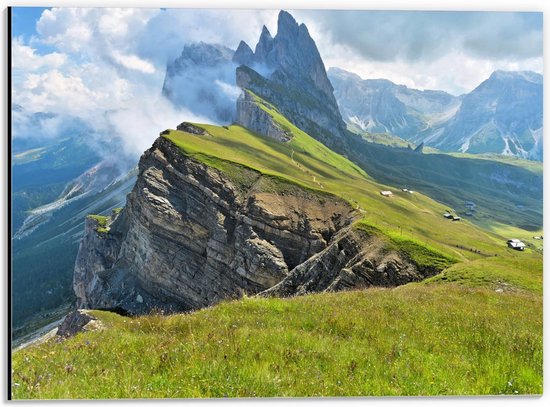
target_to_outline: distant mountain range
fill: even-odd
[[[497,153],[542,161],[542,112],[543,76],[533,72],[514,72],[496,71],[470,93],[457,97],[441,91],[411,89],[384,79],[361,79],[358,75],[336,68],[332,68],[327,72],[335,90],[335,95],[345,121],[352,126],[356,126],[364,131],[389,133],[418,144],[423,142],[442,151],[476,153]]]
[[[334,134],[341,135],[342,119],[352,128],[371,133],[388,133],[415,144],[423,143],[446,152],[495,153],[542,161],[542,75],[532,72],[513,72],[497,71],[467,95],[455,96],[440,90],[419,90],[396,84],[386,79],[364,79],[353,73],[337,68],[328,69],[328,80],[322,60],[304,24],[298,25],[290,15],[282,18],[275,37],[264,27],[254,50],[242,40],[236,51],[217,44],[201,43],[186,45],[180,56],[168,64],[162,93],[174,103],[214,122],[230,123],[236,119],[235,102],[240,92],[234,71],[240,64],[249,67],[278,86],[287,87],[288,80],[301,79],[292,85],[313,98],[301,104],[313,106],[321,99],[326,101],[324,108],[332,124],[325,123],[322,127]],[[292,48],[285,38],[295,38],[301,43]],[[331,142],[326,136],[322,142]],[[294,48],[300,55],[293,55]]]

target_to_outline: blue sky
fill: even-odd
[[[36,24],[45,9],[51,9],[48,7],[14,7],[12,10],[12,37],[22,37],[25,42],[30,42],[32,38],[37,38],[38,34],[36,30]],[[34,41],[33,44],[36,50],[41,54],[55,51],[50,47],[38,41]]]
[[[46,7],[14,7],[12,10],[12,32],[13,36],[22,36],[28,41],[32,36],[37,36],[36,24]]]

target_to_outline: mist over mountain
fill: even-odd
[[[245,42],[241,41],[236,51],[220,45],[201,43],[185,45],[181,55],[167,65],[162,93],[177,106],[184,108],[215,123],[227,124],[237,119],[236,112],[236,102],[242,88],[250,89],[266,100],[277,105],[280,110],[297,126],[320,137],[328,144],[334,143],[334,137],[338,138],[342,136],[345,130],[345,124],[341,117],[325,67],[315,43],[304,24],[299,25],[289,13],[282,11],[279,15],[276,35],[272,36],[268,29],[264,26],[254,50]]]
[[[213,122],[229,123],[235,118],[235,103],[240,91],[235,85],[235,69],[238,65],[232,60],[235,51],[221,45],[201,42],[184,46],[181,55],[172,62],[168,63],[162,91],[161,93],[177,106],[189,109],[196,115],[204,117]]]
[[[108,211],[124,204],[126,195],[135,179],[130,172],[135,163],[129,156],[123,153],[123,142],[120,138],[111,136],[106,143],[106,134],[100,134],[80,118],[59,115],[51,112],[30,112],[20,105],[13,105],[12,158],[11,234],[13,251],[14,329],[17,336],[24,323],[41,312],[43,318],[55,317],[55,309],[65,306],[72,300],[71,284],[74,261],[85,218],[88,213]]]

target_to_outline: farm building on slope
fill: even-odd
[[[509,247],[516,250],[523,251],[526,245],[521,240],[517,239],[511,239],[507,241],[508,248]]]

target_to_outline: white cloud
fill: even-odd
[[[478,59],[462,52],[450,52],[446,56],[430,62],[426,61],[409,62],[401,61],[368,61],[355,54],[349,49],[340,49],[338,56],[327,56],[325,62],[328,67],[338,67],[356,73],[364,79],[376,79],[381,78],[388,79],[398,84],[402,84],[411,88],[422,89],[443,90],[455,95],[466,93],[472,90],[485,80],[496,70],[529,70],[542,73],[543,58],[534,58],[518,61],[508,61],[504,60],[496,61],[488,59]]]
[[[139,51],[138,55],[156,61],[160,65],[164,66],[166,62],[175,58],[181,53],[182,45],[193,42],[217,43],[235,49],[240,41],[244,40],[254,49],[264,23],[273,34],[276,29],[278,10],[231,10],[209,9],[167,9],[157,14],[149,20],[145,29],[141,31],[138,37],[136,46]]]
[[[316,42],[326,67],[338,67],[356,73],[364,79],[388,79],[398,84],[402,84],[412,88],[442,90],[458,95],[472,90],[491,75],[496,70],[531,70],[542,74],[543,61],[542,57],[520,58],[501,58],[497,59],[484,57],[467,52],[460,48],[451,49],[436,58],[410,60],[402,58],[396,58],[389,60],[376,60],[367,58],[353,47],[333,41],[330,34],[313,21],[307,23],[309,32]]]
[[[40,55],[31,47],[24,44],[23,43],[21,38],[16,38],[12,40],[12,68],[19,70],[30,70],[28,69],[38,70],[44,68],[58,68],[67,62],[67,55],[61,53],[55,52],[44,55]]]
[[[113,51],[112,56],[115,61],[126,68],[143,72],[144,73],[150,74],[155,72],[155,68],[152,64],[145,60],[140,58],[135,55],[126,55],[121,53],[117,51]]]
[[[172,106],[161,95],[167,61],[177,58],[185,44],[199,41],[219,43],[235,48],[241,39],[247,40],[254,47],[264,22],[272,31],[276,27],[277,11],[271,10],[143,9],[139,8],[55,8],[44,11],[36,26],[38,35],[30,40],[33,46],[46,45],[56,51],[40,57],[29,44],[17,43],[18,61],[26,69],[20,71],[14,81],[14,102],[21,105],[32,113],[47,111],[67,120],[82,120],[94,129],[95,137],[104,134],[121,137],[125,142],[125,151],[129,154],[139,154],[152,143],[162,129],[175,126],[183,120],[207,121],[205,102],[192,93],[201,91],[198,81],[208,89],[225,110],[228,103],[234,108],[239,89],[231,85],[234,81],[234,69],[214,77],[202,71],[189,81],[182,83],[187,98],[199,100],[193,112]],[[55,127],[51,126],[48,135]]]
[[[68,76],[57,70],[52,70],[45,73],[39,74],[30,73],[20,89],[14,89],[14,101],[32,112],[48,112],[80,115],[85,110],[89,108],[92,100],[94,104],[99,104],[108,98],[108,95],[102,93],[88,88],[83,82],[81,78],[76,76]]]
[[[87,57],[107,55],[113,49],[117,49],[123,52],[134,45],[133,39],[139,34],[149,20],[161,10],[157,9],[137,8],[120,9],[114,8],[54,8],[50,10],[45,10],[37,23],[36,28],[42,42],[66,52],[81,52]]]
[[[208,119],[197,115],[186,109],[177,108],[162,96],[151,99],[136,99],[131,103],[120,109],[109,112],[106,117],[109,125],[114,133],[123,140],[123,147],[127,155],[134,156],[138,156],[151,146],[153,142],[162,130],[170,128],[175,128],[177,124],[183,121],[187,121],[203,123],[209,123]]]
[[[241,88],[235,85],[232,85],[228,83],[220,81],[221,80],[216,79],[214,82],[224,94],[228,96],[231,99],[235,101],[239,97],[242,92]]]

